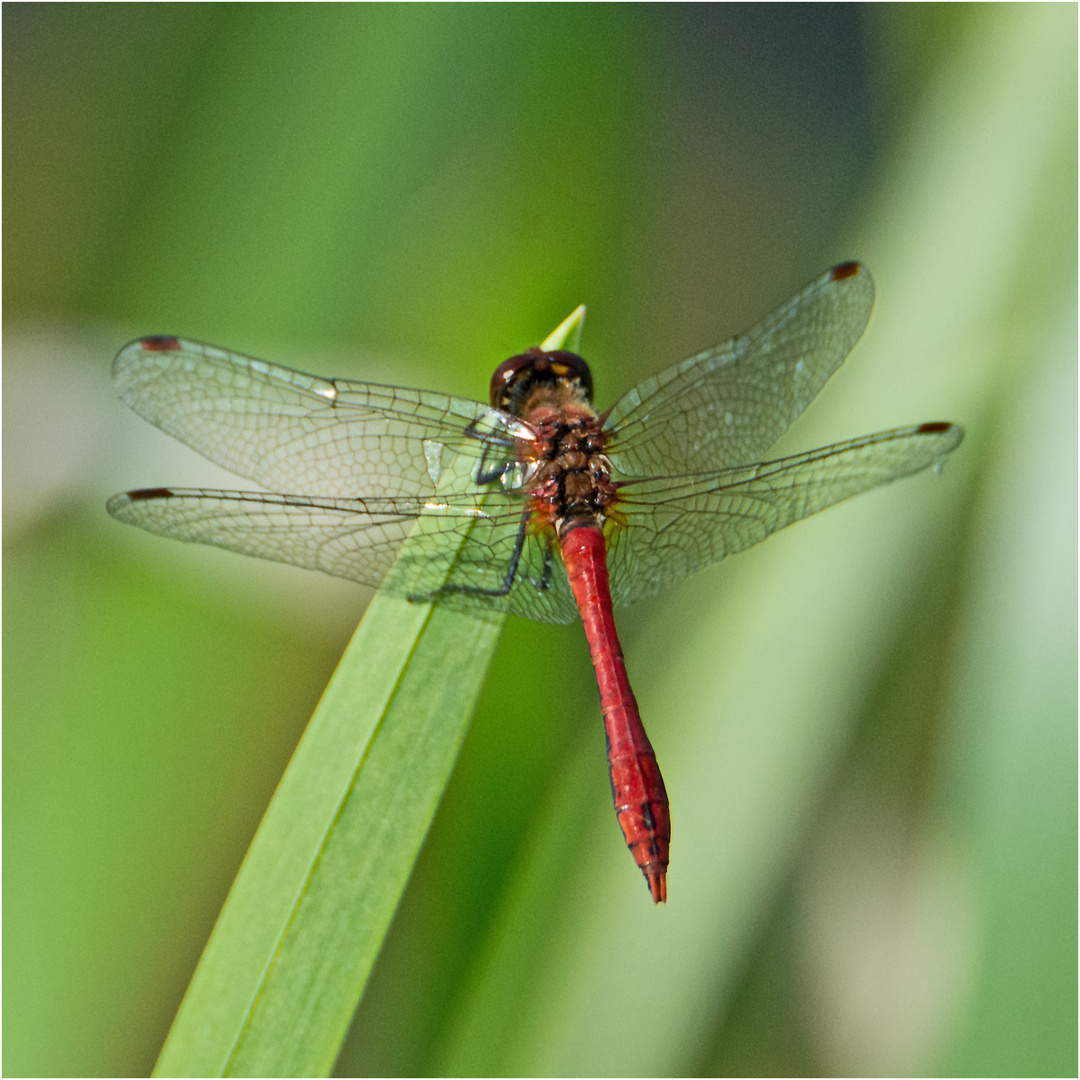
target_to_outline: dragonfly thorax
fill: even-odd
[[[595,416],[549,417],[537,425],[536,451],[539,459],[533,481],[534,486],[533,507],[535,518],[544,524],[553,526],[560,537],[580,525],[594,525],[601,528],[617,502],[617,488],[611,477],[611,464],[605,452],[607,437]]]

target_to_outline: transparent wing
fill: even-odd
[[[113,378],[123,400],[142,416],[218,464],[269,489],[304,492],[313,496],[346,498],[361,494],[375,496],[410,496],[446,492],[446,469],[461,456],[473,464],[456,470],[456,490],[466,490],[477,473],[496,475],[514,458],[514,438],[530,438],[532,429],[515,418],[472,400],[423,391],[317,377],[186,339],[160,337],[137,340],[120,351],[113,364]]]
[[[753,330],[717,348],[702,353],[638,384],[614,404],[605,426],[611,433],[609,456],[616,471],[627,478],[701,472],[753,462],[760,458],[809,404],[847,355],[865,329],[873,305],[874,291],[870,273],[858,263],[838,265],[811,284]]]
[[[525,501],[515,493],[499,491],[450,499],[390,498],[325,498],[255,492],[157,488],[115,495],[106,506],[115,518],[167,537],[219,546],[237,552],[322,571],[414,599],[434,598],[454,608],[508,611],[545,622],[566,623],[576,618],[576,608],[558,555],[547,535],[524,528]]]
[[[942,422],[883,432],[784,459],[696,476],[663,477],[632,481],[621,487],[618,507],[626,516],[626,527],[612,529],[608,545],[613,602],[619,606],[654,594],[700,569],[762,541],[773,532],[856,494],[938,464],[960,443],[964,433],[959,426]]]

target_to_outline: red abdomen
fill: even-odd
[[[666,870],[669,862],[670,818],[665,786],[652,747],[645,732],[627,675],[613,616],[603,535],[593,524],[574,527],[560,541],[565,567],[586,631],[597,680],[605,726],[612,788],[616,813],[627,844],[646,879],[655,903],[666,901]]]

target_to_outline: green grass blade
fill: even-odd
[[[380,595],[371,604],[325,693],[257,833],[184,1000],[156,1068],[158,1075],[325,1075],[329,1072],[449,775],[498,638],[501,619],[479,619]]]
[[[379,594],[371,604],[325,692],[258,831],[212,935],[157,1064],[157,1075],[328,1075],[448,779],[499,636],[502,616],[475,617]],[[579,345],[585,309],[579,306],[542,344],[548,349]]]

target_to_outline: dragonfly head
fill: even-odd
[[[575,353],[563,350],[547,351],[534,347],[501,363],[493,374],[490,391],[492,405],[514,415],[521,416],[527,401],[534,398],[537,391],[546,391],[552,398],[591,404],[593,391],[592,375],[586,361]]]

